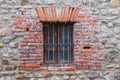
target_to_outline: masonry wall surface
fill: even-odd
[[[77,1],[71,0],[35,0],[37,1],[31,0],[0,0],[0,80],[120,80],[120,41],[120,16],[120,4],[119,0],[83,0],[75,0]],[[83,11],[87,9],[88,13],[84,15],[86,17],[88,14],[91,15],[98,18],[96,25],[93,25],[89,22],[84,21],[80,23],[75,23],[74,26],[74,40],[75,46],[74,48],[76,63],[78,65],[78,69],[72,70],[57,71],[50,68],[47,70],[43,67],[39,67],[42,62],[42,57],[43,49],[43,35],[42,31],[43,27],[42,23],[39,23],[39,20],[35,12],[35,7],[38,7],[36,6],[47,7],[52,7],[50,6],[59,7],[80,7]],[[92,30],[95,30],[95,33],[90,33],[95,35],[94,36],[90,36],[90,41],[87,41],[93,45],[92,47],[94,50],[98,50],[97,53],[97,58],[93,58],[99,60],[99,63],[94,63],[94,67],[100,67],[98,70],[94,69],[91,65],[93,64],[86,63],[86,59],[84,60],[81,58],[86,56],[92,60],[91,55],[85,54],[84,55],[80,54],[79,54],[82,50],[83,52],[87,51],[80,48],[85,46],[84,45],[85,41],[84,40],[85,34],[82,34],[81,30],[86,32],[88,26],[92,25],[92,29]],[[21,54],[25,52],[25,48],[29,49],[29,48],[33,50],[28,50],[27,53],[33,53],[34,54],[28,55],[34,58],[29,58],[25,57],[29,54]],[[31,62],[35,62],[32,64],[20,64],[24,61]],[[85,66],[80,65],[84,63],[85,61]],[[34,45],[32,41],[36,42]],[[91,51],[93,54],[93,50],[88,50]],[[88,66],[93,68],[84,67]],[[91,27],[89,27],[90,31]],[[96,42],[97,42],[96,46],[95,43]],[[27,27],[22,27],[25,26]],[[24,68],[27,67],[29,68]],[[48,71],[51,70],[53,71]]]

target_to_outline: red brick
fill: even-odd
[[[83,48],[82,53],[95,53],[97,51],[90,49],[84,49]]]
[[[77,63],[88,63],[88,60],[80,59],[76,60]]]
[[[18,67],[18,70],[23,71],[33,71],[33,68],[28,68],[22,67]]]
[[[47,67],[41,67],[37,68],[34,68],[34,71],[46,71],[47,69]]]
[[[42,56],[42,54],[38,54],[32,53],[34,54],[29,54],[25,53],[27,54],[22,54],[19,56],[23,58],[24,57],[29,57],[27,56],[31,57],[29,56],[34,57],[38,57]]]
[[[18,66],[23,67],[32,68],[36,68],[40,67],[40,64],[34,63],[24,63],[26,64],[21,64]]]
[[[70,71],[74,71],[75,69],[75,67],[73,66],[68,66],[70,67],[65,66],[63,67],[59,67],[58,70]]]

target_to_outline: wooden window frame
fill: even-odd
[[[55,53],[57,53],[55,57],[55,62],[46,62],[46,55],[45,55],[46,54],[45,40],[47,39],[45,38],[45,30],[46,28],[45,27],[48,25],[49,27],[50,25],[54,24],[55,26],[58,26],[58,23],[61,26],[61,25],[69,25],[71,31],[70,32],[72,32],[70,33],[71,36],[70,36],[70,40],[71,40],[70,45],[71,46],[70,52],[71,51],[71,55],[70,55],[71,58],[69,62],[62,62],[62,64],[72,64],[74,62],[74,53],[73,54],[74,44],[73,44],[73,25],[74,23],[61,23],[61,22],[43,22],[43,37],[44,39],[43,40],[44,41],[44,45],[43,45],[44,49],[43,50],[44,50],[43,61],[44,64],[59,64],[60,60],[59,59],[60,58],[59,55],[60,55],[60,49],[59,49],[59,45],[55,45],[55,48],[56,50],[55,50]],[[58,38],[59,38],[58,33],[59,33],[58,30],[59,28],[55,28],[55,31],[57,32],[55,33],[57,36],[55,36],[55,38],[56,40],[55,40],[56,42],[55,43],[58,43]],[[57,34],[56,33],[57,33]],[[57,39],[56,38],[57,38]]]

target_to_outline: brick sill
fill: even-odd
[[[18,70],[23,71],[75,71],[76,69],[76,67],[74,66],[65,66],[61,67],[63,66],[59,67],[36,67],[38,68],[32,67],[34,68],[30,67],[26,67],[20,66],[19,65]]]

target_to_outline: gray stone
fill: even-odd
[[[23,7],[27,9],[32,9],[34,7],[30,5],[26,6]]]
[[[78,77],[74,75],[70,77],[72,80],[74,80]]]
[[[16,4],[16,0],[5,0],[6,3],[12,5]]]
[[[120,76],[116,76],[115,78],[116,80],[120,80]]]
[[[1,8],[8,9],[14,8],[10,5],[4,4],[3,4],[2,3]]]
[[[101,14],[106,15],[107,14],[107,10],[105,9],[101,9]]]
[[[106,66],[108,67],[106,68],[112,68],[117,65],[113,64],[110,64]]]
[[[7,44],[11,42],[11,39],[4,39],[1,41],[5,44]]]
[[[45,80],[45,78],[38,78],[38,80]]]
[[[52,79],[50,80],[60,80],[60,78],[58,77],[52,77]]]
[[[113,32],[117,34],[120,33],[120,28],[119,27],[115,27],[114,29],[113,27]]]
[[[103,25],[100,27],[100,31],[104,32],[108,32],[109,30],[109,28],[105,25]]]
[[[14,9],[11,9],[10,12],[11,13],[15,13],[18,12]]]
[[[0,13],[6,14],[7,12],[8,14],[8,10],[2,9],[1,8]]]
[[[64,77],[63,75],[63,79],[65,79],[65,80],[70,78],[68,77],[70,76],[65,75]]]
[[[0,80],[5,80],[5,77],[1,77]]]
[[[6,79],[7,80],[12,80],[11,76],[7,76]]]
[[[56,0],[45,0],[45,3],[49,4],[53,4],[56,3]]]
[[[99,73],[95,72],[91,72],[93,73],[88,74],[88,78],[92,79],[97,78],[100,76]]]
[[[113,26],[113,24],[114,23],[110,22],[107,24],[109,28]]]
[[[11,57],[8,52],[4,53],[3,52],[3,57]]]
[[[72,5],[73,1],[74,0],[65,0],[62,2],[66,5]]]
[[[18,42],[12,42],[8,45],[10,45],[10,47],[15,48],[17,48],[19,44]]]
[[[120,25],[120,19],[115,19],[117,20],[113,20],[113,23],[119,25]]]
[[[118,51],[117,50],[113,50],[109,52],[109,57],[111,60],[116,58],[118,55]]]
[[[11,34],[12,32],[10,28],[1,28],[0,31],[0,36],[5,36]]]
[[[104,17],[108,20],[111,21],[117,18],[119,16],[112,16],[108,17]]]
[[[109,11],[110,15],[118,15],[119,14],[119,10],[117,9],[110,9]]]

